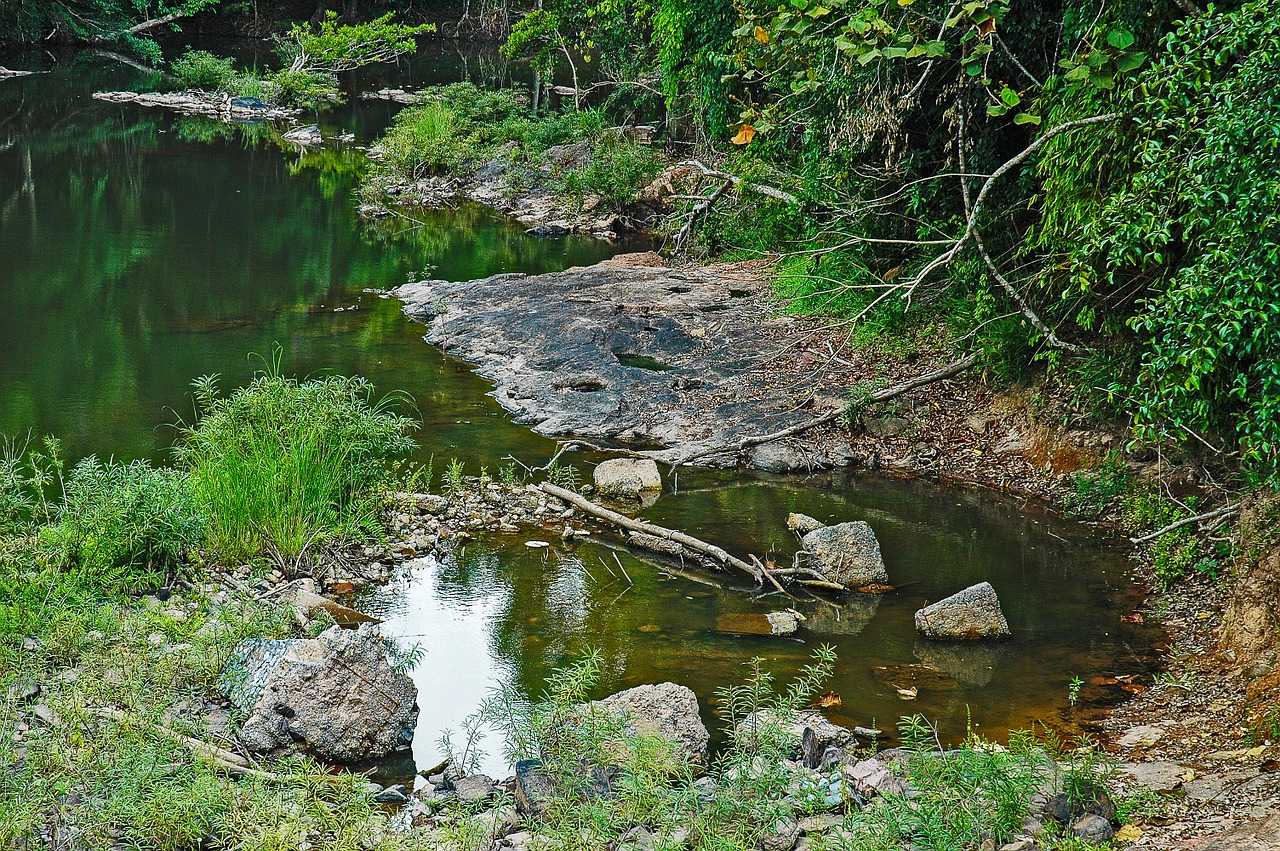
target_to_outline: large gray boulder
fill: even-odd
[[[889,579],[878,542],[871,527],[863,521],[852,521],[816,529],[803,535],[801,543],[810,564],[835,582],[850,588],[889,584]]]
[[[920,610],[915,613],[915,627],[924,637],[936,640],[988,640],[1006,637],[1011,634],[994,589],[988,582],[981,582]]]
[[[593,479],[596,490],[602,495],[632,499],[642,499],[643,495],[660,493],[662,486],[660,472],[655,461],[648,459],[619,458],[602,461],[594,470]]]
[[[312,754],[324,760],[343,763],[378,758],[410,746],[418,714],[416,687],[408,676],[391,669],[387,643],[374,624],[364,624],[356,631],[334,626],[314,639],[254,639],[241,643],[227,671],[228,697],[247,717],[239,733],[240,740],[252,751],[267,752],[300,742]]]
[[[596,706],[621,715],[626,721],[629,731],[639,734],[659,734],[675,744],[673,756],[682,761],[702,765],[707,763],[709,734],[701,718],[696,694],[688,687],[669,682],[643,685],[617,693],[597,702]]]

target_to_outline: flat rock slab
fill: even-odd
[[[230,98],[223,95],[195,90],[190,91],[157,93],[120,91],[94,93],[93,98],[114,103],[129,103],[141,106],[170,109],[185,114],[218,117],[230,120],[273,120],[288,119],[302,111],[270,106],[245,105],[245,99]]]
[[[469,282],[426,281],[399,286],[392,294],[404,302],[405,313],[427,325],[426,341],[476,366],[476,372],[495,384],[494,397],[517,421],[542,434],[681,446],[718,444],[803,423],[843,403],[838,393],[825,402],[814,402],[811,386],[782,386],[771,369],[779,344],[760,331],[773,323],[791,324],[790,319],[773,319],[766,288],[752,268],[729,264],[687,270],[666,268],[657,254],[627,255],[592,266],[541,275],[506,274]],[[743,460],[750,466],[779,472],[847,465],[853,457],[845,440],[826,447],[781,443],[754,447]],[[702,462],[735,467],[738,458],[720,455]]]

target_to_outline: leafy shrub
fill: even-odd
[[[233,59],[220,57],[203,50],[188,50],[172,62],[171,71],[176,81],[183,87],[214,91],[223,90],[237,75]]]
[[[649,183],[661,169],[663,163],[652,149],[627,136],[606,132],[595,138],[590,159],[587,163],[570,170],[561,176],[565,191],[581,205],[590,196],[597,196],[606,209],[619,212],[634,201],[639,190]]]
[[[1116,150],[1133,151],[1133,169],[1105,197],[1096,215],[1083,223],[1072,292],[1094,296],[1107,308],[1138,301],[1129,323],[1139,338],[1141,363],[1135,387],[1116,381],[1115,392],[1136,398],[1133,409],[1140,437],[1183,442],[1191,431],[1218,432],[1239,446],[1242,460],[1261,478],[1273,477],[1280,467],[1280,252],[1276,249],[1274,212],[1280,205],[1279,140],[1271,130],[1280,114],[1280,91],[1275,84],[1275,56],[1280,47],[1280,17],[1275,0],[1256,0],[1237,9],[1190,16],[1162,39],[1161,49],[1127,94],[1134,136],[1115,145]],[[1098,183],[1092,170],[1080,181],[1089,189]]]
[[[251,93],[255,84],[272,87],[261,91],[272,93],[263,100],[277,101],[283,105],[304,108],[310,108],[322,103],[341,100],[337,79],[330,73],[284,69],[259,80],[251,76],[241,79],[239,96],[262,96]]]
[[[104,463],[92,456],[77,463],[66,478],[63,501],[57,508],[52,524],[41,530],[40,540],[53,548],[53,557],[68,568],[84,573],[94,585],[113,591],[131,591],[158,584],[167,572],[180,568],[184,555],[201,542],[205,523],[198,509],[186,476],[178,471],[154,468],[144,460],[125,464],[109,461]]]
[[[404,110],[397,115],[395,125],[378,144],[383,163],[406,177],[413,178],[450,171],[461,165],[462,149],[457,137],[459,126],[458,116],[444,103],[430,103]]]
[[[377,534],[376,497],[391,457],[415,447],[408,434],[414,421],[390,411],[387,400],[371,404],[372,386],[366,379],[334,376],[300,381],[280,375],[276,365],[227,397],[218,397],[215,375],[195,381],[199,418],[195,425],[183,429],[174,453],[190,474],[194,491],[210,519],[209,544],[214,555],[229,561],[251,558],[272,546],[283,556],[301,555],[311,543],[349,536],[367,536]]]
[[[1131,477],[1121,458],[1117,454],[1113,453],[1108,455],[1101,465],[1095,469],[1077,472],[1072,475],[1073,490],[1064,498],[1064,504],[1070,512],[1083,515],[1098,515],[1105,511],[1116,497],[1129,492],[1132,486]]]

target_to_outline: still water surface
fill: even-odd
[[[473,472],[508,455],[541,461],[553,444],[510,423],[469,369],[426,345],[395,303],[372,293],[422,275],[461,281],[507,271],[541,272],[590,263],[642,244],[528,237],[513,223],[474,205],[371,224],[356,219],[352,190],[365,161],[359,149],[305,153],[275,143],[266,128],[234,127],[91,100],[94,90],[142,87],[152,82],[132,68],[93,56],[3,56],[8,67],[51,69],[49,74],[0,81],[0,434],[51,433],[63,438],[69,455],[165,458],[174,422],[190,412],[189,381],[200,374],[221,373],[224,387],[245,381],[278,343],[288,372],[363,374],[383,391],[408,394],[421,414],[421,458],[462,458]],[[523,535],[482,540],[442,560],[416,563],[367,603],[387,618],[387,632],[422,644],[425,655],[415,670],[423,716],[412,757],[420,767],[438,762],[440,732],[459,725],[500,677],[535,694],[549,671],[597,648],[607,663],[600,692],[668,678],[694,687],[714,730],[711,696],[757,654],[784,678],[821,642],[833,645],[841,655],[832,688],[844,698],[836,720],[890,728],[902,713],[922,712],[954,739],[970,724],[991,736],[1038,722],[1070,727],[1081,715],[1066,699],[1071,678],[1140,673],[1148,666],[1155,633],[1119,621],[1136,603],[1122,555],[1095,542],[1091,532],[1015,501],[955,488],[842,474],[799,479],[687,470],[647,516],[732,548],[789,559],[796,546],[782,524],[791,510],[834,521],[865,518],[877,530],[897,593],[800,607],[809,618],[795,640],[735,634],[732,615],[771,611],[783,603],[666,574],[626,553],[619,555],[633,584],[618,577],[612,549],[594,542],[529,551]],[[915,608],[982,579],[994,583],[1015,636],[996,647],[948,649],[917,640],[910,620]],[[392,83],[469,78],[491,84],[520,84],[522,73],[487,55],[433,45],[398,69],[378,69],[348,83],[352,92]],[[356,98],[318,118],[326,132],[349,131],[365,144],[388,122],[397,106]],[[919,685],[917,700],[901,701],[895,686]],[[1118,693],[1086,688],[1087,703],[1115,698]],[[498,743],[490,741],[488,766],[499,772]]]

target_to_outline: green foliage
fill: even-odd
[[[253,90],[256,82],[261,88],[257,90],[268,95],[264,100],[277,101],[283,105],[302,108],[311,108],[327,102],[332,102],[340,99],[338,83],[333,74],[317,71],[286,68],[270,74],[260,81],[251,75],[240,79],[236,95],[262,97]]]
[[[1194,525],[1185,525],[1160,535],[1151,545],[1148,556],[1157,585],[1163,588],[1171,586],[1196,570],[1216,577],[1218,561],[1214,554],[1206,551]],[[1124,501],[1123,514],[1125,522],[1135,529],[1153,531],[1195,514],[1196,497],[1189,497],[1181,504],[1155,491],[1143,490],[1131,494]]]
[[[481,90],[469,82],[427,88],[420,94],[423,102],[400,111],[393,125],[377,143],[377,174],[390,174],[405,180],[451,171],[466,172],[491,158],[500,146],[510,141],[524,141],[532,134],[534,125],[525,97],[513,90]]]
[[[1140,437],[1182,442],[1190,431],[1219,433],[1238,446],[1244,461],[1263,477],[1273,476],[1280,465],[1280,250],[1274,238],[1280,206],[1280,137],[1274,131],[1280,111],[1280,91],[1276,84],[1276,57],[1280,55],[1280,18],[1273,0],[1259,0],[1227,14],[1214,11],[1192,17],[1164,39],[1160,51],[1126,94],[1134,125],[1134,168],[1104,201],[1095,220],[1084,222],[1077,259],[1079,290],[1107,298],[1142,296],[1138,310],[1128,321],[1142,343],[1134,412]]]
[[[206,50],[188,50],[172,63],[171,71],[176,82],[182,87],[216,91],[223,90],[237,76],[234,61],[229,58],[218,57]]]
[[[67,570],[82,572],[89,584],[114,591],[134,591],[161,584],[166,576],[181,571],[185,557],[203,540],[204,522],[184,475],[176,471],[151,467],[145,460],[124,464],[112,461],[102,462],[92,456],[79,462],[66,477],[63,500],[56,510],[53,523],[40,531],[41,544],[52,549],[53,557]]]
[[[444,493],[451,498],[456,498],[465,491],[465,475],[464,471],[465,465],[461,459],[455,458],[449,462],[443,477]]]
[[[0,543],[8,536],[21,535],[51,521],[56,506],[47,498],[51,488],[56,482],[60,487],[64,464],[59,440],[52,437],[45,437],[41,449],[34,449],[29,435],[25,440],[19,441],[7,436],[0,443]]]
[[[412,26],[396,23],[394,11],[367,22],[351,24],[339,24],[337,11],[328,10],[316,26],[304,23],[295,24],[277,43],[279,51],[289,64],[288,70],[292,72],[316,72],[327,75],[349,71],[370,64],[390,61],[417,48],[414,36],[435,30],[435,24]]]
[[[604,208],[618,213],[635,201],[637,192],[651,181],[662,168],[662,161],[652,149],[627,136],[613,133],[606,133],[596,137],[589,161],[564,173],[561,178],[566,193],[576,200],[579,206],[589,197],[596,196]]]
[[[165,30],[178,31],[182,19],[216,6],[221,0],[156,0],[152,2],[137,0],[41,0],[41,2],[0,3],[0,41],[37,42],[77,42],[89,44],[115,43],[149,62],[157,63],[161,56],[160,45],[150,37]]]
[[[1068,511],[1076,514],[1097,516],[1108,510],[1115,498],[1130,492],[1133,486],[1130,474],[1120,455],[1112,453],[1106,457],[1101,465],[1095,469],[1079,471],[1072,474],[1073,491],[1064,498],[1064,504]]]
[[[388,399],[372,404],[372,384],[361,378],[331,376],[300,381],[280,375],[277,362],[247,385],[224,397],[217,396],[216,377],[208,376],[195,381],[199,420],[182,430],[174,455],[189,474],[194,492],[210,519],[209,546],[215,556],[231,563],[255,557],[270,546],[286,557],[296,556],[315,543],[348,536],[365,537],[378,534],[376,513],[378,492],[386,479],[388,459],[415,446],[408,434],[414,422],[391,411]]]

